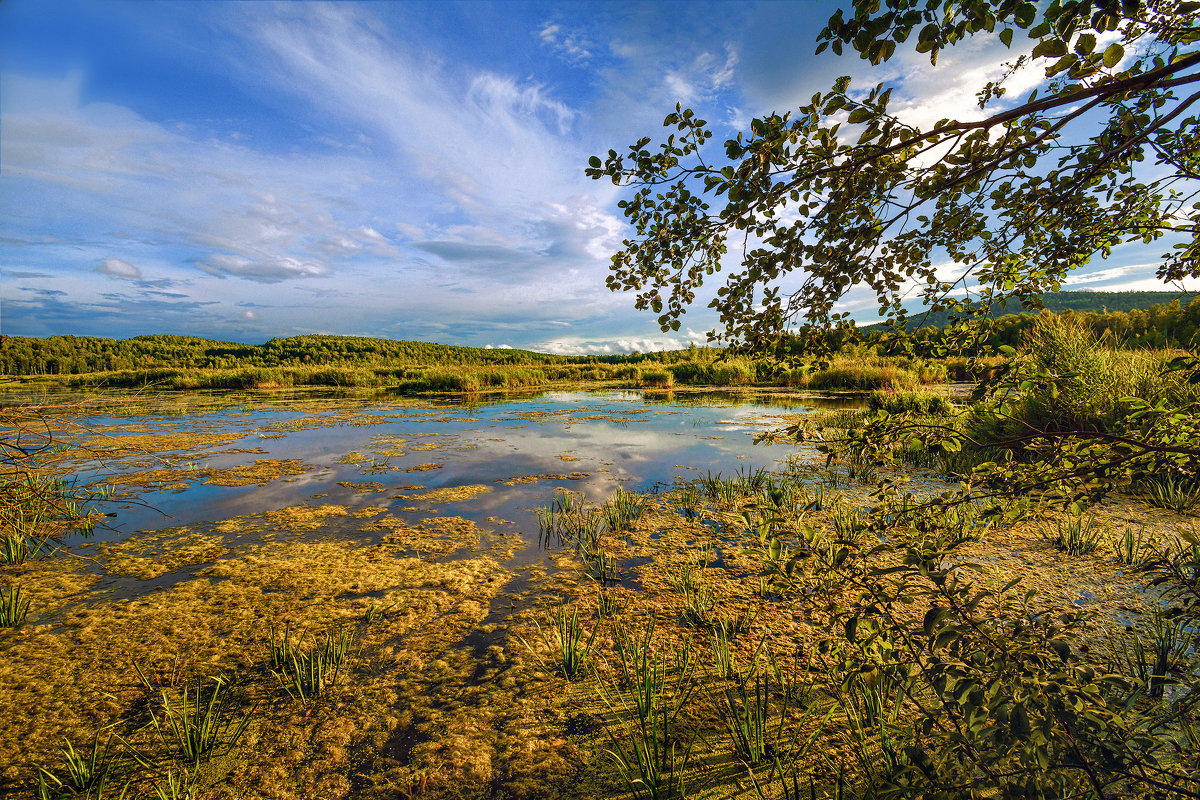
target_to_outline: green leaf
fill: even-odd
[[[872,115],[870,111],[859,106],[850,112],[848,120],[851,124],[856,124],[865,122],[871,119]]]
[[[1110,68],[1114,67],[1120,62],[1124,55],[1124,48],[1118,43],[1111,43],[1105,50],[1102,57],[1102,60],[1105,67]]]
[[[591,156],[589,159],[589,165],[594,168],[599,168],[602,166],[602,162],[600,158],[596,156]]]
[[[1006,47],[1011,47],[1011,43],[1013,38],[1013,29],[1007,28],[1000,32],[999,37]]]

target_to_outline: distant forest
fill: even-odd
[[[1187,306],[1197,296],[1182,292],[1149,291],[1133,292],[1065,291],[1041,295],[1042,306],[1046,310],[1058,313],[1070,311],[1104,314],[1144,310],[1178,301],[1181,306]],[[942,328],[950,322],[948,311],[921,313],[912,311],[906,320],[909,330],[923,327]],[[1006,306],[994,305],[987,316],[998,319],[1003,316],[1036,313],[1041,309],[1025,308],[1020,301],[1014,300]],[[872,325],[863,329],[868,331],[882,326]]]
[[[311,335],[273,339],[259,346],[172,335],[149,335],[120,340],[93,337],[57,336],[47,338],[5,337],[0,342],[0,375],[77,375],[106,372],[165,369],[209,370],[343,367],[347,368],[520,367],[656,362],[666,364],[695,360],[709,363],[717,353],[707,347],[663,353],[598,356],[559,356],[515,349],[486,349],[358,337]],[[1193,345],[1200,326],[1200,298],[1169,292],[1063,292],[1042,297],[1047,310],[1078,315],[1099,335],[1123,347],[1179,347]],[[985,343],[991,346],[1016,345],[1034,317],[1028,313],[996,314],[989,324],[991,331]],[[834,347],[870,345],[880,336],[880,325],[852,331],[832,333]],[[913,318],[925,325],[912,333],[918,342],[933,342],[940,338],[945,317]]]

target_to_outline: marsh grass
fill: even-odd
[[[559,605],[549,613],[545,627],[534,621],[535,627],[548,652],[545,658],[521,636],[515,636],[534,657],[541,668],[548,673],[559,675],[567,680],[574,680],[584,676],[591,664],[596,636],[600,623],[599,617],[588,632],[579,620],[577,608]]]
[[[614,747],[607,752],[633,797],[651,800],[685,795],[682,778],[688,767],[696,739],[694,735],[685,739],[677,729],[680,712],[686,707],[696,686],[693,663],[685,647],[670,659],[654,645],[655,623],[652,617],[640,634],[632,632],[622,625],[616,628],[616,686],[601,685],[600,695],[616,719],[606,730]]]
[[[179,702],[173,702],[165,689],[161,695],[161,715],[151,714],[152,725],[165,749],[171,753],[174,761],[195,767],[211,758],[231,752],[251,721],[257,706],[252,707],[239,719],[235,719],[231,686],[226,678],[219,676],[211,679],[207,686],[203,679],[192,686],[185,686]]]
[[[113,746],[114,737],[110,735],[101,747],[100,733],[95,733],[89,750],[77,752],[69,740],[62,750],[61,768],[53,770],[37,764],[38,778],[36,800],[62,800],[66,798],[87,797],[101,800],[118,763],[116,750]],[[128,782],[121,787],[118,797],[123,798],[128,788]]]
[[[1112,540],[1112,547],[1115,558],[1120,563],[1128,565],[1136,565],[1142,562],[1142,554],[1145,546],[1144,539],[1144,526],[1135,531],[1131,528],[1126,528]]]
[[[1053,525],[1045,524],[1040,529],[1042,537],[1053,544],[1060,550],[1072,556],[1086,555],[1094,552],[1101,546],[1104,536],[1104,528],[1094,517],[1080,517],[1056,520]]]
[[[679,489],[676,494],[677,504],[685,519],[694,520],[702,515],[704,507],[704,494],[695,484],[687,484]]]
[[[0,535],[0,562],[9,565],[19,565],[44,555],[52,553],[54,549],[50,534],[40,537],[35,536],[19,531],[14,531]]]
[[[632,526],[642,515],[647,505],[647,501],[645,497],[618,487],[614,493],[602,507],[603,518],[609,531],[618,533]]]
[[[277,639],[275,628],[271,627],[269,643],[270,669],[289,696],[303,705],[322,699],[337,685],[344,671],[354,640],[353,633],[341,627],[324,633],[306,647],[302,634],[293,639],[291,628],[286,626],[282,638]]]
[[[703,579],[702,570],[686,565],[675,572],[670,578],[672,585],[684,595],[684,610],[683,615],[686,622],[694,627],[706,627],[715,624],[713,613],[716,604],[716,600],[711,588]]]
[[[28,599],[22,597],[22,589],[18,584],[0,588],[0,627],[16,628],[24,622],[30,609],[30,603]]]
[[[154,797],[158,800],[190,800],[193,796],[194,774],[189,775],[187,771],[168,770],[165,776],[153,784]]]
[[[1200,481],[1193,477],[1183,476],[1175,474],[1166,474],[1161,476],[1154,476],[1141,483],[1142,490],[1150,502],[1156,506],[1182,514],[1189,514],[1200,505]]]
[[[1195,632],[1188,629],[1185,618],[1171,616],[1159,608],[1151,615],[1148,636],[1144,636],[1132,626],[1128,626],[1122,634],[1109,634],[1110,652],[1110,670],[1133,678],[1138,687],[1152,698],[1163,698],[1169,685],[1176,680],[1172,677],[1188,673],[1195,664],[1197,646],[1200,642]]]
[[[715,705],[720,719],[731,740],[734,755],[747,766],[754,766],[783,756],[790,760],[801,729],[788,717],[790,693],[772,693],[770,674],[755,673],[752,686],[750,681],[735,681],[733,686],[725,688],[717,698]]]

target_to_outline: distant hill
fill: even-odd
[[[1060,291],[1062,292],[1042,294],[1041,299],[1045,309],[1053,312],[1074,311],[1100,313],[1124,312],[1147,309],[1157,305],[1164,305],[1176,300],[1185,306],[1197,296],[1188,293],[1164,291],[1118,292],[1086,291]],[[914,312],[908,319],[908,328],[929,327],[943,328],[949,321],[948,311],[922,313]],[[1038,309],[1025,309],[1019,301],[1012,301],[1005,307],[993,306],[988,317],[999,317],[1011,314],[1036,313]],[[863,326],[865,330],[882,328],[882,322]]]

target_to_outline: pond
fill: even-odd
[[[304,504],[341,505],[351,510],[384,504],[392,513],[427,514],[430,503],[415,503],[415,494],[447,498],[466,488],[466,495],[455,502],[455,512],[480,524],[496,516],[514,521],[525,545],[537,544],[534,508],[548,503],[556,489],[569,489],[599,503],[618,487],[645,494],[718,473],[728,476],[756,469],[781,470],[798,449],[791,445],[755,443],[755,437],[819,407],[845,406],[846,400],[786,396],[705,394],[667,400],[634,392],[550,392],[527,398],[488,402],[350,402],[345,398],[305,395],[290,401],[276,397],[205,408],[215,398],[207,397],[190,413],[148,411],[119,416],[91,416],[80,419],[89,432],[82,443],[104,455],[101,463],[80,461],[80,479],[104,481],[138,500],[104,508],[114,515],[97,534],[98,541],[122,539],[136,532],[218,520],[237,515]]]

